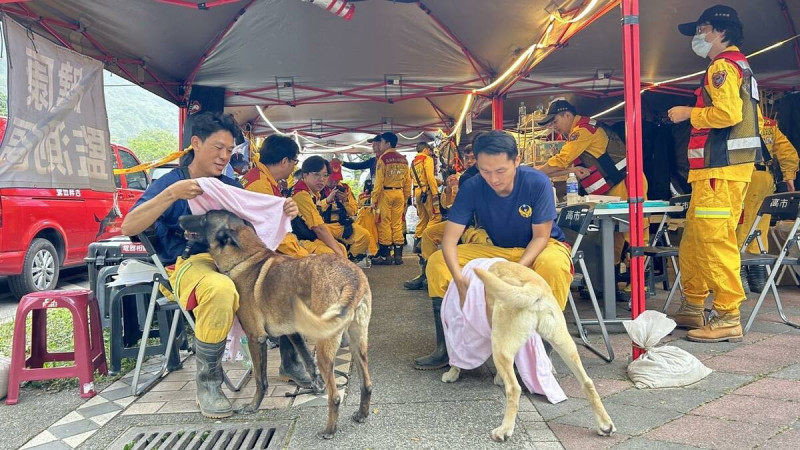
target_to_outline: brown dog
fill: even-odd
[[[210,253],[220,271],[228,275],[234,282],[240,297],[240,306],[237,315],[248,338],[256,385],[256,393],[251,403],[240,412],[256,412],[267,390],[267,336],[288,335],[309,369],[314,368],[314,361],[299,334],[316,341],[317,362],[328,394],[328,418],[324,430],[318,433],[321,438],[330,439],[336,433],[340,400],[333,371],[335,358],[344,330],[349,334],[352,359],[362,378],[360,408],[352,417],[356,422],[363,423],[369,414],[372,386],[368,368],[368,328],[371,312],[371,293],[367,278],[355,264],[334,255],[313,255],[300,259],[290,257],[273,252],[264,245],[250,224],[228,211],[211,211],[201,216],[182,216],[179,223],[195,241],[208,243]],[[320,374],[312,369],[315,385],[321,385]]]
[[[580,384],[593,409],[597,426],[597,433],[604,436],[611,436],[617,430],[605,409],[592,381],[585,372],[574,342],[568,331],[564,316],[548,284],[533,270],[519,264],[506,261],[493,263],[489,270],[475,269],[476,276],[482,280],[485,286],[487,318],[492,329],[492,357],[498,372],[494,383],[504,385],[506,397],[506,410],[501,426],[494,429],[491,434],[493,440],[504,441],[513,435],[521,390],[514,371],[514,357],[535,330],[543,339],[550,342],[568,366]],[[455,382],[459,379],[460,369],[452,366],[442,377],[442,382]]]

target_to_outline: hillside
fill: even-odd
[[[106,71],[104,75],[105,94],[109,124],[111,142],[127,146],[132,138],[144,132],[148,134],[155,130],[164,130],[175,136],[175,149],[177,145],[178,123],[178,109],[175,105],[121,78]],[[7,58],[0,58],[0,93],[4,99],[7,92]]]

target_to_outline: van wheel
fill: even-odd
[[[22,274],[15,276],[9,277],[9,284],[11,292],[16,298],[20,298],[29,293],[37,291],[42,291],[55,289],[58,280],[60,269],[60,260],[57,251],[53,245],[49,240],[42,238],[37,238],[33,240],[28,249],[25,256]]]

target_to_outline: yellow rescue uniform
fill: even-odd
[[[296,191],[292,196],[298,207],[299,215],[310,230],[318,226],[324,226],[325,222],[319,213],[317,206],[318,198],[308,191]],[[310,253],[317,254],[335,254],[334,250],[326,245],[323,241],[316,239],[314,240],[300,240],[301,246]],[[347,254],[346,248],[339,242],[343,254]]]
[[[207,253],[201,253],[190,256],[186,261],[181,256],[177,260],[175,266],[167,269],[170,283],[173,287],[175,295],[170,297],[177,297],[179,303],[183,309],[192,311],[195,318],[195,330],[196,338],[205,343],[218,343],[225,340],[232,325],[234,317],[239,307],[239,295],[233,282],[228,276],[218,272],[212,257]]]
[[[378,241],[380,245],[405,245],[405,220],[404,216],[407,200],[411,194],[411,176],[408,164],[405,158],[394,149],[390,148],[379,157],[376,164],[376,176],[371,199],[373,206],[377,208],[379,214],[378,233]]]
[[[424,150],[413,159],[411,167],[417,213],[419,218],[415,233],[415,238],[421,238],[423,233],[427,226],[441,222],[441,213],[439,209],[438,191],[438,187],[435,175],[433,158],[429,155],[427,150]]]
[[[563,169],[568,168],[585,152],[597,159],[606,156],[609,138],[603,128],[590,125],[584,117],[576,115],[573,121],[570,133],[560,152],[553,156],[547,161],[546,165]],[[619,264],[625,241],[630,243],[630,233],[615,233],[614,240],[615,263]],[[623,200],[628,200],[628,193],[625,181],[620,181],[603,195],[616,196]],[[643,241],[646,246],[649,239],[649,221],[646,217],[643,222],[644,233]],[[647,198],[648,182],[643,174],[643,190],[645,201]]]
[[[260,162],[256,162],[254,167],[247,172],[243,178],[243,184],[246,190],[271,195],[282,196],[280,186],[266,166]],[[295,234],[288,232],[276,250],[278,252],[289,256],[300,257],[308,256],[309,252],[301,246]]]
[[[366,255],[370,245],[370,236],[368,231],[355,222],[351,223],[352,229],[352,233],[348,238],[344,238],[345,227],[337,221],[339,221],[338,212],[330,212],[330,218],[324,223],[336,240],[342,243],[350,246],[349,251],[353,256]],[[345,209],[345,213],[350,217],[355,216],[357,209],[357,204],[352,192],[348,185],[346,193],[347,198],[343,205]],[[317,204],[323,217],[327,211],[332,208],[336,208],[336,203],[329,204],[325,197]]]
[[[740,253],[737,245],[736,230],[742,210],[744,194],[755,166],[751,163],[714,168],[690,169],[687,181],[692,185],[692,193],[679,250],[680,263],[683,268],[682,281],[687,303],[701,308],[710,291],[714,292],[713,308],[720,313],[738,313],[740,304],[745,298],[740,276]],[[742,79],[738,67],[724,59],[717,59],[711,63],[706,72],[706,87],[712,100],[712,106],[692,108],[690,122],[695,129],[713,128],[726,128],[741,122],[743,114],[743,104],[740,94]],[[724,51],[739,51],[737,47],[731,46]],[[759,129],[763,120],[759,109]]]
[[[369,245],[368,249],[370,255],[375,255],[378,250],[377,244],[378,234],[376,220],[370,200],[371,200],[370,193],[363,192],[359,195],[358,204],[358,213],[354,222],[369,232]]]
[[[756,218],[758,211],[766,196],[773,194],[775,190],[775,181],[769,169],[762,166],[754,170],[749,184],[744,195],[743,221],[739,225],[737,229],[737,246],[741,248]],[[796,150],[784,134],[778,129],[777,122],[773,119],[765,119],[764,124],[760,131],[766,147],[772,158],[777,159],[784,180],[794,180],[798,169],[799,158]],[[768,233],[771,215],[765,214],[757,227],[761,232],[761,241],[766,252],[769,247]],[[746,249],[747,253],[756,254],[760,253],[757,241],[753,241]]]
[[[552,289],[554,295],[562,310],[565,308],[570,285],[572,281],[572,269],[570,251],[569,247],[563,243],[551,238],[547,245],[537,257],[531,268],[541,276]],[[525,248],[505,248],[483,244],[462,244],[457,246],[458,263],[462,267],[472,260],[479,258],[488,258],[501,257],[513,262],[518,262],[524,253]],[[443,297],[452,278],[449,270],[444,260],[443,254],[440,249],[431,255],[426,268],[428,282],[429,297]]]

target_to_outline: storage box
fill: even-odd
[[[97,276],[100,269],[107,266],[118,265],[125,259],[134,259],[146,262],[152,261],[145,248],[141,243],[131,241],[128,237],[122,236],[118,236],[105,240],[95,242],[89,245],[87,257],[84,260],[87,264],[89,279],[89,287],[92,291],[96,291]]]

